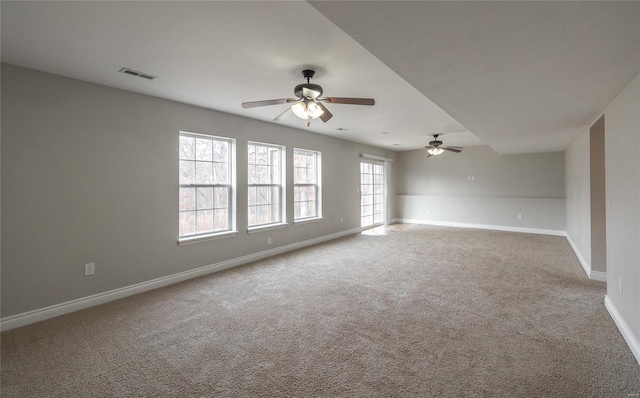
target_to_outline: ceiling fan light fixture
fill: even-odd
[[[295,104],[294,104],[291,108],[294,114],[298,117],[302,119],[307,119],[308,117],[306,104],[303,102],[299,102]]]
[[[320,106],[311,100],[305,99],[306,100],[294,104],[291,108],[294,114],[298,117],[305,120],[310,119],[316,119],[321,116],[324,112]]]
[[[434,147],[435,148],[430,148],[428,149],[428,153],[433,156],[436,156],[441,154],[445,151],[441,148],[438,148]]]
[[[309,116],[313,119],[315,119],[321,116],[324,112],[320,106],[316,103],[315,102],[311,102],[307,105],[307,109]]]

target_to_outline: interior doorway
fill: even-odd
[[[605,116],[603,115],[590,129],[590,190],[591,224],[591,272],[594,273],[606,274],[606,201],[605,178]]]

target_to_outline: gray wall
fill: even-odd
[[[584,260],[591,270],[591,217],[590,158],[590,130],[585,130],[581,135],[577,137],[566,151],[565,159],[566,179],[566,234]]]
[[[448,222],[565,231],[564,152],[509,155],[499,155],[487,146],[466,147],[460,154],[446,153],[436,157],[426,158],[426,151],[420,150],[399,153],[397,163],[396,217],[400,219],[430,222]],[[522,213],[522,220],[516,217]]]
[[[640,74],[624,90],[605,110],[606,192],[608,200],[606,211],[607,273],[607,295],[619,312],[635,336],[636,341],[640,340],[640,132]],[[623,282],[623,292],[619,291],[619,277]]]
[[[255,253],[280,246],[360,227],[359,171],[359,154],[363,152],[394,159],[395,153],[303,131],[34,71],[2,63],[2,193],[2,303],[1,316],[5,317]],[[237,224],[240,234],[236,237],[182,246],[177,245],[178,223],[178,134],[180,130],[230,137],[237,139]],[[247,235],[246,144],[249,139],[286,145],[289,167],[294,146],[322,151],[324,220]],[[287,167],[287,203],[292,203],[292,170]],[[87,262],[96,262],[95,276],[85,277],[82,269]],[[287,220],[293,221],[292,206],[287,207]],[[273,245],[267,246],[267,236],[272,237]]]

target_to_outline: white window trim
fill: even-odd
[[[300,186],[307,185],[316,187],[316,216],[296,219],[294,214],[294,225],[296,225],[323,220],[322,189],[322,155],[320,151],[300,148],[294,148],[293,153],[295,158],[296,151],[312,153],[315,154],[316,164],[315,171],[316,169],[316,184],[296,184],[294,178],[293,187]],[[295,159],[293,165],[293,169],[295,169]]]
[[[199,235],[186,237],[178,239],[178,245],[180,246],[192,244],[221,239],[238,236],[239,232],[237,231],[225,231],[206,235]]]
[[[393,162],[393,159],[375,155],[365,153],[361,153],[361,157],[366,159],[370,159],[382,161],[387,162]]]
[[[178,245],[184,245],[220,239],[237,236],[238,232],[236,229],[236,164],[236,140],[232,138],[185,131],[179,131],[179,136],[192,136],[192,137],[226,141],[229,143],[229,184],[179,184],[179,187],[196,187],[200,186],[229,187],[229,205],[228,209],[229,213],[229,229],[225,230],[193,235],[178,236]]]
[[[276,223],[264,224],[248,227],[247,232],[249,234],[278,229],[285,228],[289,225],[289,224],[285,222],[283,223]]]
[[[294,221],[294,225],[301,225],[310,223],[317,222],[324,220],[324,217],[312,217],[308,218],[301,219]]]
[[[286,217],[286,147],[283,145],[268,143],[253,141],[248,141],[246,146],[253,145],[257,145],[278,148],[280,156],[280,184],[248,184],[248,172],[247,175],[247,189],[253,186],[276,186],[279,188],[280,198],[280,221],[271,223],[251,225],[247,227],[247,232],[250,233],[260,232],[264,230],[283,228],[288,225]],[[247,221],[248,223],[249,207],[248,202],[246,207],[247,215]],[[247,153],[247,160],[248,158],[248,151]]]

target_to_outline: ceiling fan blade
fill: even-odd
[[[325,97],[321,99],[327,102],[343,104],[366,105],[371,106],[375,105],[375,100],[372,98],[356,98],[334,97]]]
[[[247,102],[242,103],[242,107],[246,109],[246,108],[250,108],[257,107],[273,105],[282,104],[298,101],[300,100],[296,98],[285,98],[283,99],[279,99],[267,100]]]
[[[434,146],[428,145],[430,146],[425,146],[424,149],[428,150],[429,149],[436,148]]]
[[[279,121],[286,118],[287,117],[292,113],[292,109],[293,108],[289,107],[287,109],[275,118],[273,120],[275,121]]]
[[[320,115],[320,119],[325,123],[333,117],[332,113],[322,104],[323,103],[318,102],[317,103],[319,106],[324,112],[324,113]]]
[[[443,146],[440,147],[440,148],[445,150],[457,153],[459,153],[461,152],[463,148],[459,147]]]
[[[302,93],[303,97],[308,98],[314,99],[314,100],[318,98],[321,94],[319,91],[313,90],[306,87],[303,87],[302,89]]]

